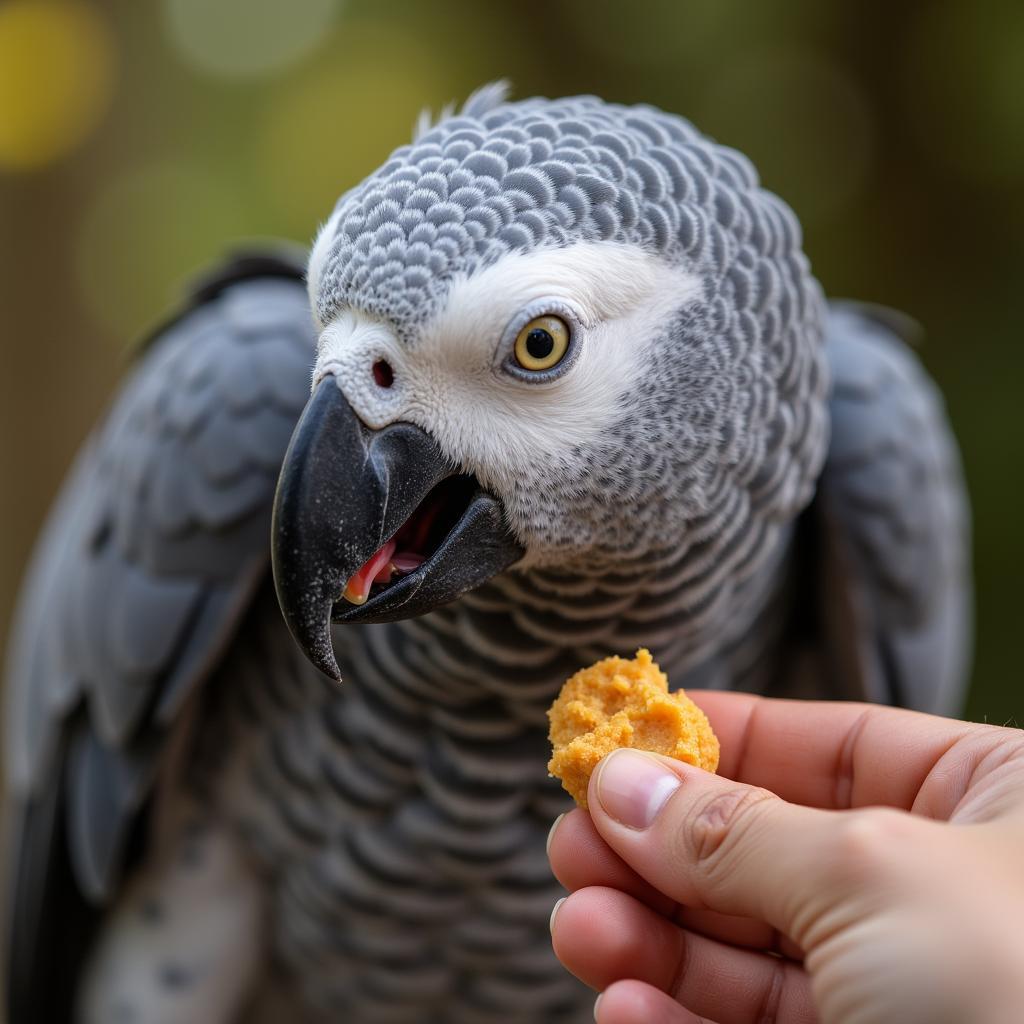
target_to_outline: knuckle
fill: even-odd
[[[836,849],[833,863],[842,876],[857,879],[876,876],[888,872],[894,864],[899,851],[905,850],[909,823],[906,815],[890,809],[874,808],[866,810],[850,812],[843,815],[835,834]]]
[[[712,795],[696,808],[688,832],[694,863],[712,874],[719,863],[727,860],[736,845],[749,830],[764,804],[776,798],[765,790],[752,787],[731,787]]]

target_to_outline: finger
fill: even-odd
[[[613,888],[630,895],[689,930],[732,945],[778,953],[795,960],[803,960],[803,952],[787,937],[763,922],[682,906],[658,891],[642,878],[611,849],[597,831],[590,815],[578,808],[558,818],[548,839],[548,853],[556,879],[571,892],[594,886]]]
[[[563,965],[587,984],[602,991],[618,980],[635,979],[665,991],[690,1011],[722,1024],[745,1024],[763,1019],[808,1022],[814,1020],[809,981],[804,972],[781,958],[739,949],[682,930],[640,902],[615,890],[595,888],[582,890],[567,899],[556,912],[551,930],[554,948]]]
[[[594,1012],[596,1024],[711,1024],[683,1007],[670,996],[654,987],[635,980],[627,980],[614,983],[598,997]]]
[[[578,808],[559,818],[548,839],[548,853],[556,879],[571,892],[594,886],[613,888],[630,895],[689,930],[732,945],[778,953],[795,960],[803,960],[803,952],[787,937],[763,922],[682,906],[658,891],[638,874],[610,848],[598,832],[590,815]]]
[[[591,886],[601,886],[619,890],[632,896],[664,915],[671,915],[676,909],[675,902],[655,889],[622,860],[607,844],[597,831],[589,814],[576,808],[558,820],[548,840],[548,853],[553,872],[560,883],[571,892]]]
[[[730,945],[761,951],[779,954],[797,962],[803,962],[804,952],[791,939],[769,924],[749,918],[728,915],[705,909],[691,908],[679,905],[671,919],[687,930]]]
[[[981,739],[981,755],[1003,741],[1004,729],[960,722],[906,710],[852,703],[778,700],[744,694],[694,690],[689,694],[707,715],[721,744],[720,775],[770,790],[788,801],[814,807],[841,809],[877,805],[917,810],[932,817],[947,818],[964,792],[944,786],[924,795],[927,806],[914,806],[925,780],[954,744],[973,737]]]
[[[558,905],[551,922],[552,943],[556,954],[565,967],[583,982],[598,991],[623,978],[636,978],[664,989],[670,988],[684,953],[683,930],[632,897],[613,889],[594,887],[575,892]]]
[[[829,912],[834,926],[836,911],[865,906],[865,880],[871,880],[871,899],[888,895],[888,885],[904,881],[915,858],[926,857],[936,824],[882,809],[842,813],[812,809],[787,803],[764,790],[735,783],[674,760],[623,748],[603,759],[590,783],[589,810],[599,833],[620,857],[658,890],[683,905],[763,921],[789,935],[803,949],[811,951],[815,926]]]

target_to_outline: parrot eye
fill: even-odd
[[[520,330],[516,338],[514,349],[515,360],[521,368],[532,371],[542,371],[551,369],[563,359],[569,347],[570,333],[568,325],[560,318],[553,315],[544,315],[531,320]]]

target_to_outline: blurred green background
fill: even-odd
[[[133,339],[167,312],[189,276],[242,239],[277,235],[307,244],[337,197],[406,140],[421,107],[438,108],[491,78],[508,77],[517,96],[592,92],[620,102],[649,102],[688,116],[707,132],[753,157],[767,186],[787,199],[803,220],[808,253],[828,294],[872,299],[908,311],[927,328],[923,358],[943,389],[962,446],[976,514],[977,656],[968,716],[999,723],[1024,722],[1024,690],[1016,646],[1024,551],[1020,509],[1021,278],[1024,273],[1024,83],[1024,5],[1017,0],[839,3],[826,0],[430,0],[96,0],[5,0],[0,7],[0,625],[3,634],[33,537],[74,452],[125,372]]]

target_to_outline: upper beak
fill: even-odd
[[[366,427],[353,411],[332,376],[319,383],[297,425],[284,460],[276,492],[272,530],[272,565],[278,600],[291,633],[309,659],[326,674],[341,679],[330,636],[330,622],[382,622],[422,614],[465,593],[518,561],[525,552],[506,527],[501,503],[470,478],[457,476],[434,440],[425,431],[409,423],[396,423],[376,432]],[[425,559],[417,569],[370,594],[364,604],[338,604],[350,578],[418,515],[426,530],[419,530]]]

